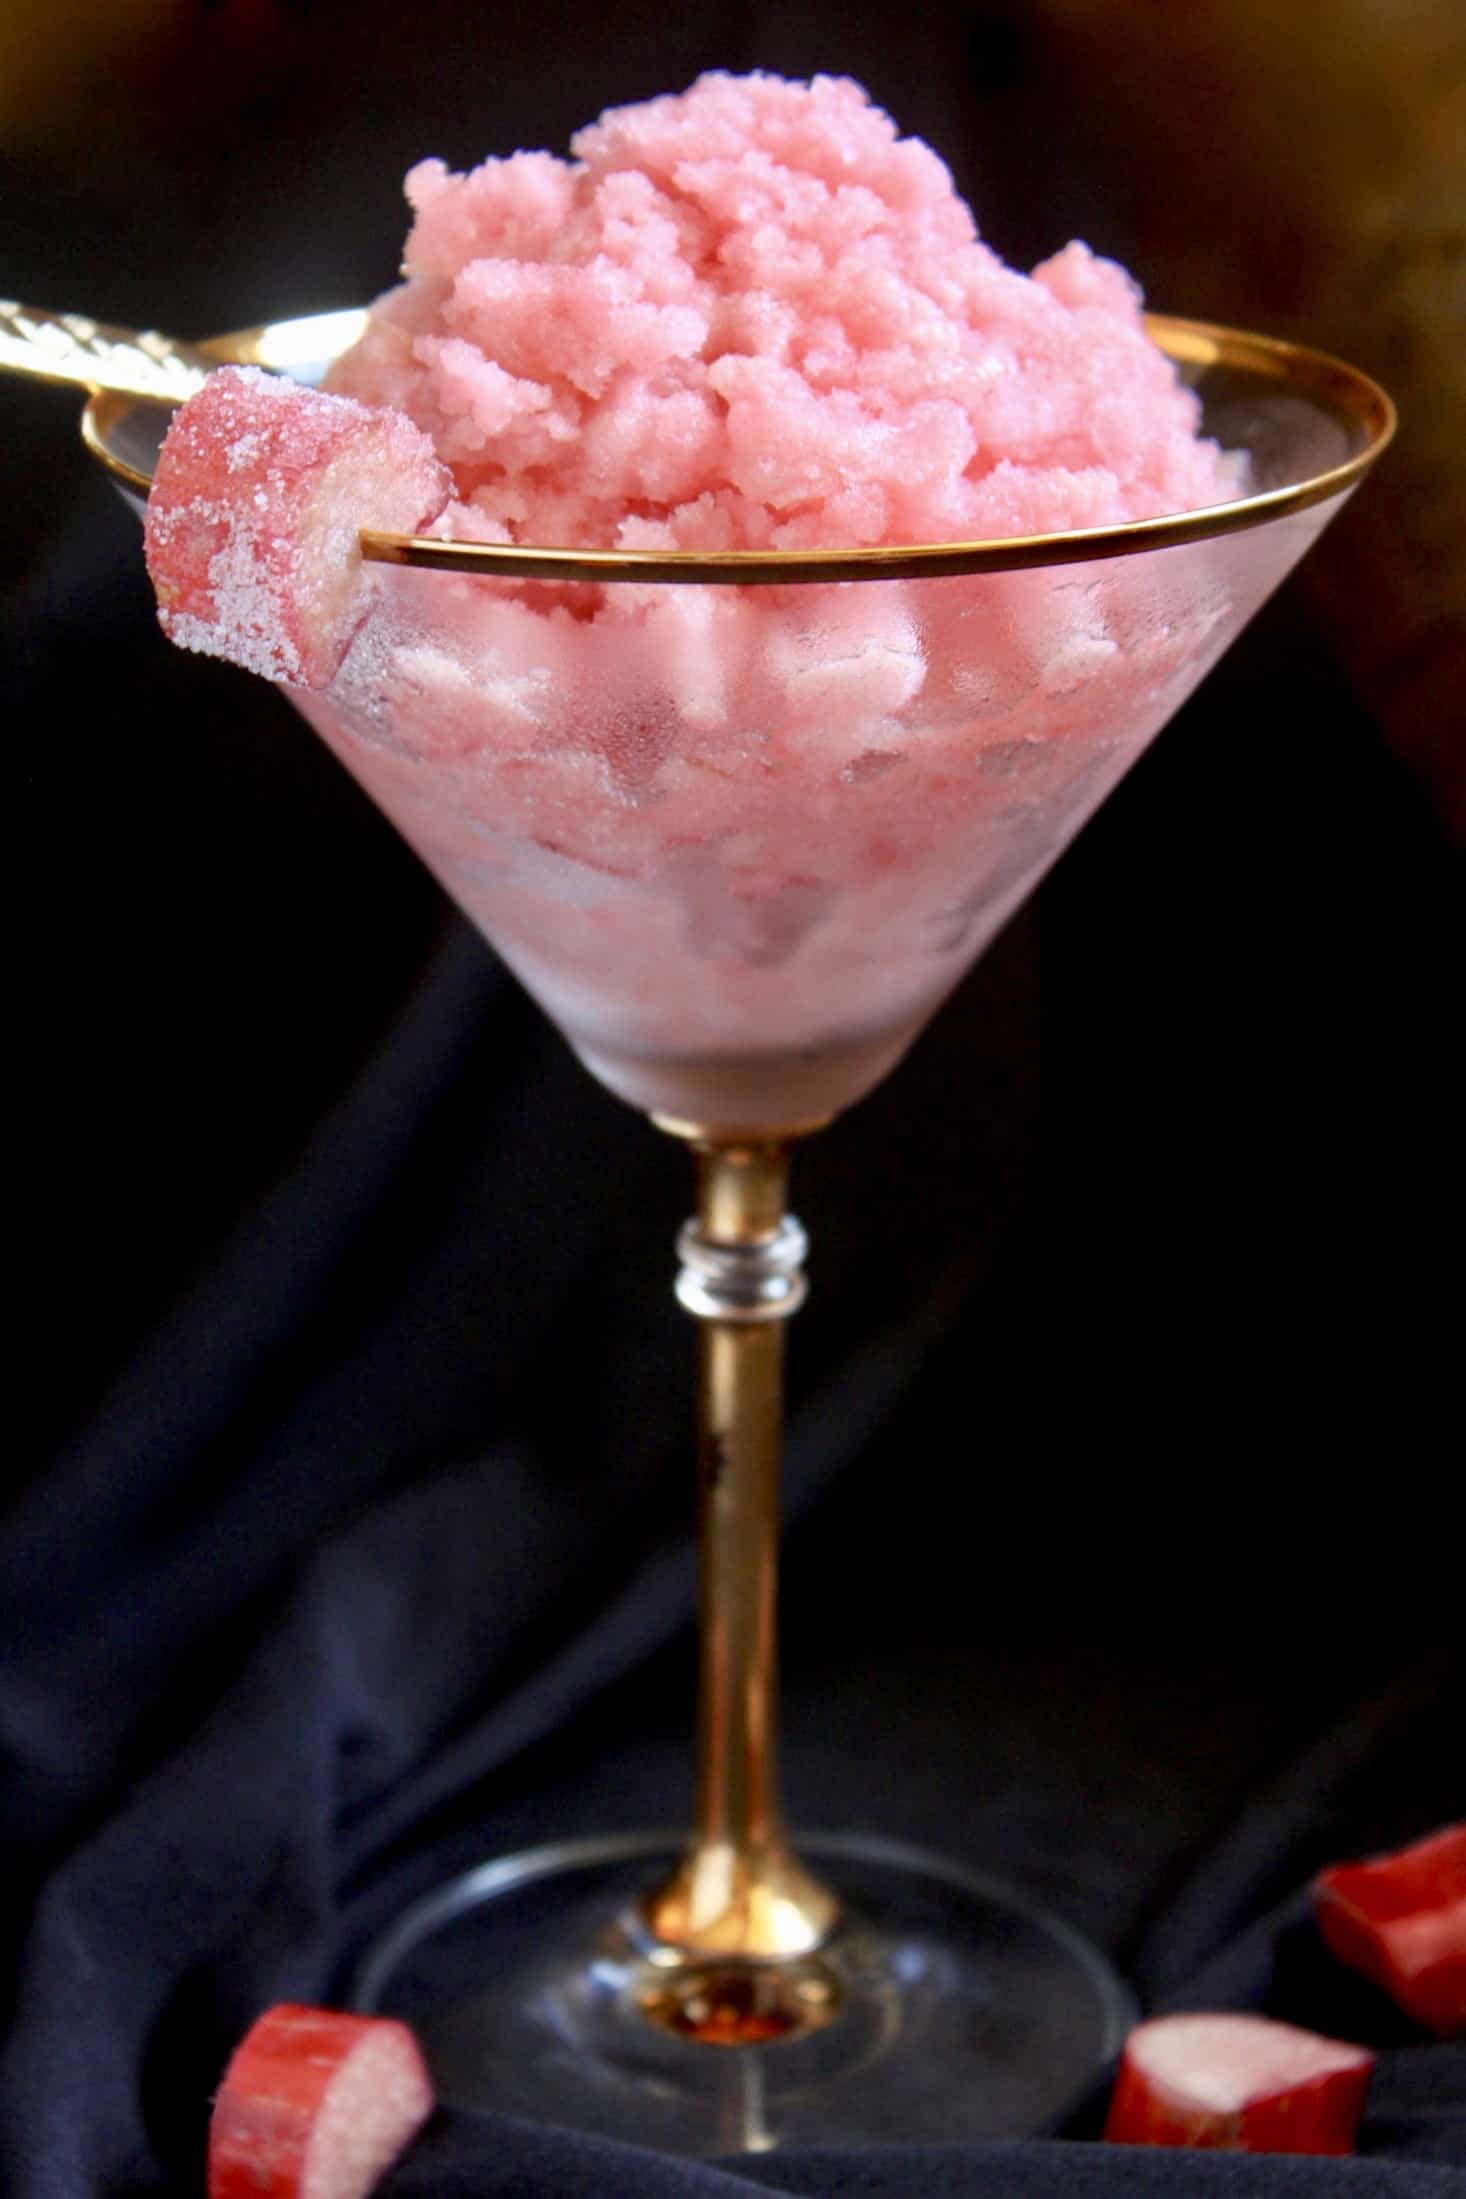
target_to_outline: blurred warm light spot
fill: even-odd
[[[187,137],[217,115],[236,109],[288,61],[296,39],[284,0],[0,0],[0,149],[53,160],[96,159],[120,149],[151,153]]]
[[[102,96],[107,83],[128,74],[191,13],[187,0],[43,0],[9,0],[0,13],[0,138],[7,144],[31,144],[73,127],[89,101]]]
[[[1326,620],[1335,646],[1400,752],[1428,779],[1457,831],[1466,837],[1466,77],[1466,10],[1434,0],[1288,0],[1126,0],[1031,0],[1045,33],[1045,57],[1076,117],[1076,156],[1104,175],[1144,245],[1147,289],[1172,310],[1258,324],[1344,354],[1385,381],[1401,407],[1402,436],[1361,494],[1359,510],[1336,525],[1304,569],[1303,584]]]

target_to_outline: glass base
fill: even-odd
[[[801,1837],[797,1850],[839,1893],[843,1917],[827,1946],[793,1964],[685,1963],[648,1940],[638,1921],[638,1898],[672,1871],[686,1844],[673,1834],[642,1834],[558,1843],[481,1866],[414,1905],[363,1962],[351,2000],[356,2009],[397,2015],[413,2024],[444,2102],[510,2113],[688,2156],[713,2157],[785,2147],[979,2141],[1035,2134],[1057,2122],[1119,2046],[1136,2013],[1129,1993],[1096,1948],[1014,1888],[897,1841],[854,1834]]]

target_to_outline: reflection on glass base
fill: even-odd
[[[771,1050],[748,1047],[740,1054],[669,1055],[627,1053],[589,1040],[567,1023],[562,1026],[584,1065],[607,1087],[638,1110],[699,1125],[708,1130],[780,1130],[792,1125],[821,1123],[853,1105],[884,1079],[917,1037],[933,1007],[933,995],[927,995],[917,1016],[868,1036],[828,1042],[816,1048]]]
[[[371,1954],[357,1977],[353,2006],[400,2016],[414,2025],[444,2102],[506,2112],[680,2154],[707,2158],[781,2147],[970,2142],[1035,2134],[1056,2122],[1118,2048],[1135,2013],[1128,1991],[1089,1942],[1013,1888],[896,1841],[857,1835],[801,1838],[798,1848],[842,1896],[842,1924],[820,1953],[787,1966],[683,1964],[649,1943],[636,1924],[638,1898],[677,1862],[682,1843],[665,1833],[560,1843],[484,1865],[416,1904]]]

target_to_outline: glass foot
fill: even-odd
[[[807,1836],[797,1845],[841,1896],[842,1920],[824,1948],[791,1964],[683,1963],[645,1937],[637,1901],[678,1862],[684,1843],[668,1833],[562,1842],[499,1860],[466,1874],[409,1909],[361,1966],[352,2005],[409,2020],[421,2041],[442,2100],[471,2108],[498,2110],[690,2156],[708,2157],[789,2147],[971,2141],[1031,2135],[1055,2123],[1119,2046],[1136,2013],[1129,1993],[1096,1948],[1014,1888],[897,1841],[862,1835]]]

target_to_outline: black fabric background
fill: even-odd
[[[690,1685],[690,1339],[668,1293],[684,1159],[594,1086],[273,693],[160,643],[128,514],[75,451],[67,399],[4,393],[16,505],[35,521],[5,594],[5,713],[27,865],[15,934],[26,1122],[13,1147],[25,1320],[0,1563],[0,1814],[12,2017],[0,2062],[0,2180],[21,2199],[197,2192],[209,2094],[238,2035],[270,2000],[330,1998],[369,1933],[443,1872],[520,1842],[675,1818],[684,1801]],[[796,1206],[813,1233],[814,1294],[793,1335],[786,1596],[787,1780],[795,1819],[905,1835],[1020,1881],[1107,1945],[1150,2007],[1256,2007],[1382,2048],[1360,2163],[1175,2159],[1098,2146],[1102,2084],[1064,2132],[1021,2146],[687,2167],[532,2128],[443,2113],[390,2182],[398,2195],[838,2193],[1328,2195],[1463,2189],[1466,2047],[1431,2044],[1318,1948],[1303,1891],[1315,1868],[1465,1815],[1459,1275],[1461,881],[1439,831],[1286,593],[1147,758],[884,1090],[799,1156]],[[276,119],[279,169],[313,151],[311,204],[186,148],[120,188],[81,174],[59,220],[52,179],[17,164],[3,179],[7,288],[185,331],[356,298],[389,279],[407,158],[562,139],[588,112],[722,63],[853,68],[990,203],[1004,156],[1026,185],[987,226],[1021,258],[1080,228],[1143,265],[1091,178],[1039,167],[1011,118],[1022,59],[949,9],[909,52],[855,20],[623,11],[547,68],[527,25],[484,52],[451,8],[426,11],[430,63],[399,77],[386,11],[366,10],[354,68]]]

